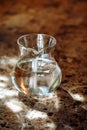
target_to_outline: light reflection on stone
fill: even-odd
[[[33,119],[43,118],[41,119],[46,118],[48,117],[46,113],[44,112],[43,112],[36,110],[29,110],[26,115],[26,119],[27,118],[32,120]]]
[[[17,99],[13,98],[15,99],[9,99],[7,102],[6,100],[4,104],[14,112],[16,113],[22,111],[23,110],[22,106],[22,102],[21,102]]]
[[[78,94],[74,94],[70,92],[70,94],[74,100],[80,101],[83,102],[85,101],[85,99],[82,95]]]

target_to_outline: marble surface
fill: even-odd
[[[38,0],[18,0],[20,1],[14,0],[0,0],[0,130],[21,130],[21,126],[28,124],[27,130],[83,130],[87,130],[87,10],[87,0],[46,0],[42,1]],[[19,94],[11,83],[10,74],[17,60],[18,56],[17,46],[16,41],[18,37],[22,35],[28,33],[45,33],[54,36],[58,42],[55,49],[54,54],[55,57],[62,70],[63,76],[62,82],[55,95],[51,98],[37,101],[37,100],[31,98],[26,98],[26,96]]]

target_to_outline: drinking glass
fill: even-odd
[[[45,34],[27,34],[18,38],[17,41],[18,47],[19,45],[20,54],[19,58],[16,64],[12,73],[11,79],[12,77],[12,82],[14,85],[18,90],[19,91],[27,95],[27,96],[31,96],[35,98],[39,98],[48,97],[54,92],[55,92],[59,85],[60,85],[62,76],[61,70],[53,55],[54,53],[55,46],[57,42],[55,38],[52,36]]]

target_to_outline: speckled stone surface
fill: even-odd
[[[0,0],[0,130],[21,130],[21,124],[25,123],[28,124],[29,130],[87,130],[87,10],[87,0],[46,0],[42,1],[38,0],[31,1],[33,0]],[[56,59],[62,70],[63,76],[62,82],[60,86],[57,91],[56,96],[53,96],[53,98],[42,101],[38,101],[31,98],[27,98],[23,95],[18,93],[13,86],[10,78],[10,74],[17,60],[18,53],[17,52],[17,46],[16,41],[18,37],[22,35],[28,33],[45,33],[53,36],[57,39],[58,43],[56,46],[54,54]],[[33,118],[32,111],[38,115],[40,115]]]

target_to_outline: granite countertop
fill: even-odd
[[[23,126],[23,123],[28,124],[29,130],[87,130],[87,10],[87,0],[46,0],[42,1],[38,0],[33,1],[29,0],[18,0],[20,1],[14,0],[0,0],[0,130],[21,130],[21,123]],[[52,98],[44,100],[38,100],[30,98],[27,98],[23,95],[18,92],[11,83],[10,74],[16,62],[18,57],[16,40],[20,36],[28,33],[45,33],[54,36],[58,42],[55,49],[54,54],[55,57],[62,70],[63,75],[62,82],[56,93]]]

